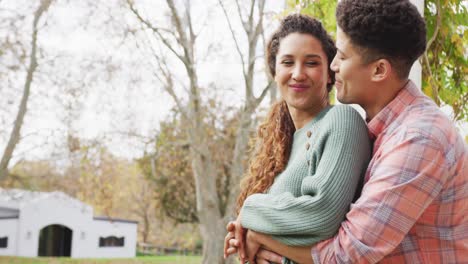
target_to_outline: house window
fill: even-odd
[[[8,237],[0,237],[0,248],[7,248],[8,246]]]
[[[110,236],[108,237],[100,237],[99,240],[99,247],[124,247],[124,242],[125,238],[123,237],[117,238],[119,237],[114,236]]]

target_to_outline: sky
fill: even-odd
[[[71,132],[81,138],[90,140],[104,138],[111,151],[117,155],[130,158],[142,155],[145,148],[139,137],[129,137],[128,132],[145,137],[153,137],[158,128],[159,122],[167,117],[174,103],[154,76],[155,63],[148,55],[147,49],[138,46],[159,47],[149,32],[140,30],[136,42],[131,36],[124,40],[124,30],[140,28],[127,8],[119,7],[120,1],[110,1],[90,9],[88,2],[59,0],[51,6],[46,16],[41,19],[38,45],[41,49],[40,66],[34,80],[28,112],[22,132],[26,136],[18,145],[14,155],[16,159],[39,159],[51,157],[60,158],[67,134]],[[198,59],[197,69],[201,86],[208,87],[206,93],[218,98],[228,105],[240,105],[243,92],[240,60],[228,30],[226,20],[215,0],[205,1],[192,1],[195,32],[199,32],[197,55]],[[19,35],[22,42],[29,48],[33,3],[24,0],[14,1],[0,1],[0,8],[7,11],[0,14],[11,18],[14,11],[26,17],[19,28],[25,32],[8,32],[11,28],[1,28],[4,35]],[[156,24],[169,27],[164,18],[167,12],[161,1],[135,1],[142,15]],[[10,76],[11,85],[2,91],[11,91],[11,113],[14,113],[19,101],[25,74]],[[268,1],[267,11],[274,15],[284,8],[282,1]],[[180,64],[173,63],[173,69],[181,83],[185,81],[184,71]],[[260,61],[259,74],[256,81],[259,87],[263,87],[265,80]],[[241,24],[235,16],[233,22],[237,35],[242,36]],[[3,133],[0,143],[2,150],[9,133]],[[227,5],[228,13],[235,14],[234,6]],[[74,101],[65,95],[74,93],[78,100]],[[114,18],[106,27],[102,26],[110,16]],[[246,50],[246,42],[240,40],[241,49]],[[179,94],[186,93],[178,87]],[[14,122],[11,114],[9,122]],[[260,46],[259,53],[264,54]],[[181,0],[175,3],[183,4]]]
[[[33,85],[31,100],[22,133],[24,137],[15,152],[15,160],[26,159],[66,158],[64,149],[68,132],[86,140],[103,139],[114,154],[127,158],[134,158],[142,155],[146,148],[140,137],[127,136],[131,133],[149,139],[157,132],[159,122],[167,118],[174,103],[154,76],[155,66],[154,59],[148,57],[148,47],[159,48],[149,30],[139,30],[136,36],[124,34],[126,29],[136,30],[140,28],[133,14],[117,0],[104,2],[57,0],[40,23],[39,44],[41,49],[40,68]],[[224,16],[215,0],[192,0],[194,28],[199,33],[197,54],[198,60],[197,69],[201,86],[207,88],[205,94],[219,98],[226,105],[240,105],[243,93],[241,65]],[[14,20],[21,32],[12,32],[13,27],[0,27],[0,37],[19,35],[19,41],[29,44],[31,16],[34,2],[29,0],[2,0],[0,4],[0,16],[12,19],[14,12],[26,17],[22,20]],[[142,16],[163,27],[169,27],[166,19],[167,9],[161,1],[134,1]],[[24,77],[24,72],[9,76],[8,86],[0,88],[11,113],[16,112]],[[284,1],[267,1],[266,9],[269,14],[266,30],[270,33],[278,21],[273,17],[284,9]],[[233,25],[244,51],[247,44],[234,8],[228,5],[228,13],[233,15]],[[260,58],[256,82],[257,94],[264,85],[263,63]],[[173,70],[181,83],[185,82],[184,71],[181,65],[173,62]],[[5,128],[0,138],[0,147],[3,151],[8,134]],[[462,136],[468,134],[468,124],[459,124]],[[13,114],[4,123],[12,123]],[[73,93],[78,100],[66,97]],[[183,0],[175,2],[183,8]],[[262,56],[263,50],[259,46],[258,52]],[[444,111],[450,115],[450,109],[446,107]],[[180,86],[177,93],[184,94]],[[9,58],[14,65],[15,58]]]

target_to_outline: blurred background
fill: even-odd
[[[264,65],[264,44],[281,17],[293,12],[305,13],[320,19],[331,35],[335,35],[335,1],[198,0],[114,0],[104,1],[82,0],[0,0],[0,188],[47,192],[58,190],[93,207],[95,215],[138,220],[138,252],[204,255],[194,263],[221,263],[223,238],[226,222],[234,217],[234,205],[239,189],[239,182],[247,166],[250,140],[270,103],[279,97]],[[468,1],[442,0],[426,0],[418,2],[423,7],[428,30],[428,48],[421,58],[423,91],[432,98],[456,124],[468,143],[467,31]]]

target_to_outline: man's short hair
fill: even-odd
[[[407,0],[341,0],[338,4],[336,11],[336,16],[338,25],[345,34],[350,38],[351,42],[358,50],[362,51],[363,62],[366,64],[381,58],[387,59],[392,65],[398,76],[403,79],[408,77],[412,64],[424,53],[426,46],[426,29],[424,20],[414,5]]]

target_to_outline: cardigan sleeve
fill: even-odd
[[[320,157],[314,174],[304,178],[301,184],[301,196],[295,197],[289,192],[278,194],[254,194],[248,197],[244,203],[241,214],[241,222],[244,227],[261,233],[269,234],[279,241],[287,245],[296,246],[310,245],[333,236],[337,231],[346,214],[353,199],[357,188],[370,158],[370,142],[368,137],[367,128],[364,122],[357,112],[347,110],[342,108],[335,117],[329,130],[326,134]]]

